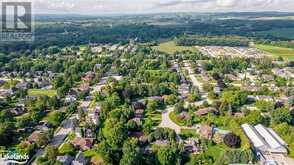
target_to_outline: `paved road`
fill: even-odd
[[[73,114],[68,120],[65,120],[60,129],[54,136],[52,142],[49,144],[56,147],[60,146],[63,142],[64,140],[70,132],[74,130],[75,125],[74,123],[77,118],[77,114]]]
[[[198,88],[202,99],[203,99],[202,101],[203,104],[203,101],[207,101],[210,105],[212,102],[212,100],[208,99],[208,95],[203,89],[203,84],[197,80],[196,76],[190,66],[189,63],[185,62],[184,65],[184,67],[187,71],[188,69],[189,76],[192,82],[193,86],[194,86]],[[199,103],[202,103],[200,102],[199,101],[196,105]]]
[[[173,129],[178,135],[179,133],[180,135],[181,129],[195,129],[196,131],[196,127],[192,127],[180,126],[175,123],[170,119],[169,114],[173,112],[174,108],[175,107],[167,107],[165,111],[162,114],[162,120],[159,126],[160,127],[164,128],[168,128]]]
[[[188,73],[193,85],[197,87],[198,87],[198,88],[201,94],[202,93],[206,93],[203,91],[203,87],[202,83],[199,82],[196,77],[194,73],[189,64],[185,62],[184,64],[184,68],[188,71]]]
[[[173,129],[178,135],[181,131],[181,127],[179,126],[170,119],[169,116],[169,115],[172,111],[173,113],[174,107],[168,107],[162,114],[162,120],[159,126],[160,127],[164,128],[168,128]]]
[[[74,122],[77,117],[77,113],[73,114],[66,120],[65,119],[61,125],[60,129],[56,132],[55,133],[52,140],[49,144],[50,145],[57,147],[58,147],[62,144],[64,140],[70,132],[74,130]],[[44,149],[39,149],[35,155],[33,156],[31,160],[28,164],[36,164],[35,159],[38,157],[43,155],[44,153]],[[34,161],[33,163],[31,162]]]

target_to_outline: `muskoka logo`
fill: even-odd
[[[1,151],[0,154],[0,165],[2,161],[3,162],[5,163],[3,164],[17,164],[21,165],[22,164],[26,164],[29,159],[29,158],[28,154],[21,154],[14,149],[6,151]]]

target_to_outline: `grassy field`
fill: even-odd
[[[45,95],[46,96],[52,97],[57,95],[57,91],[55,90],[49,90],[35,89],[29,89],[28,91],[28,95],[31,96]]]
[[[185,124],[186,126],[185,121],[179,119],[177,115],[173,112],[172,111],[169,115],[170,119],[175,123],[180,126],[185,126]]]
[[[82,52],[86,50],[87,49],[87,45],[80,45],[80,51]]]
[[[294,61],[294,49],[281,47],[274,46],[268,45],[256,45],[257,48],[270,53],[275,56],[278,57],[280,56],[291,61]]]
[[[178,52],[188,50],[193,51],[197,51],[197,49],[193,47],[177,46],[175,42],[171,41],[167,42],[165,42],[158,45],[159,46],[154,46],[153,49],[164,52],[170,54],[172,54],[178,51],[180,51]]]
[[[162,118],[161,120],[161,113],[159,112],[155,112],[153,113],[146,113],[145,115],[146,119],[149,118],[147,119],[151,119],[152,122],[154,127],[158,126],[161,122]]]
[[[180,137],[184,139],[191,138],[198,138],[199,136],[196,132],[196,130],[194,129],[181,129]]]

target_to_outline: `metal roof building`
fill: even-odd
[[[260,152],[263,154],[277,153],[280,154],[287,154],[287,144],[282,139],[273,129],[264,127],[263,125],[259,124],[255,126],[254,127],[248,124],[242,124],[241,127],[245,133],[254,147],[256,151]]]

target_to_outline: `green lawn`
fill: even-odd
[[[87,45],[80,45],[79,49],[81,50],[79,51],[83,51],[82,52],[86,50],[87,49]]]
[[[73,145],[69,143],[64,143],[63,146],[62,144],[58,150],[59,153],[63,155],[70,154],[68,155],[75,156],[76,152],[76,151]]]
[[[52,97],[57,95],[57,91],[55,90],[49,90],[35,89],[29,89],[28,91],[28,95],[31,96],[36,96],[43,95],[47,96]]]
[[[226,147],[222,145],[216,144],[218,145],[210,146],[208,148],[205,152],[207,155],[212,157],[216,160],[218,160],[223,154],[226,149]]]
[[[152,113],[148,112],[145,114],[146,119],[147,118],[152,120],[150,121],[152,121],[154,126],[158,126],[161,122],[162,118],[161,120],[161,113],[157,112]]]
[[[153,49],[164,52],[170,54],[172,54],[176,52],[176,51],[180,51],[178,52],[188,50],[193,51],[197,51],[197,49],[193,47],[179,46],[178,47],[174,41],[170,41],[168,42],[160,43],[159,46],[154,46]]]
[[[274,46],[268,45],[256,45],[257,48],[270,53],[275,56],[278,57],[280,56],[291,61],[294,61],[294,49],[281,47]]]
[[[103,156],[93,149],[89,150],[88,150],[84,152],[84,156],[87,158],[91,158],[91,162],[94,162],[94,164],[101,164],[101,165],[105,164],[103,157]]]
[[[185,121],[179,119],[177,115],[173,112],[172,111],[169,115],[170,119],[175,123],[180,126],[185,126],[185,124],[186,126]]]
[[[195,129],[181,129],[180,137],[184,139],[191,138],[198,138],[199,136],[196,131]]]
[[[161,113],[155,112],[157,113],[153,113],[147,112],[146,115],[146,117],[151,118],[153,120],[157,120],[161,121]]]

